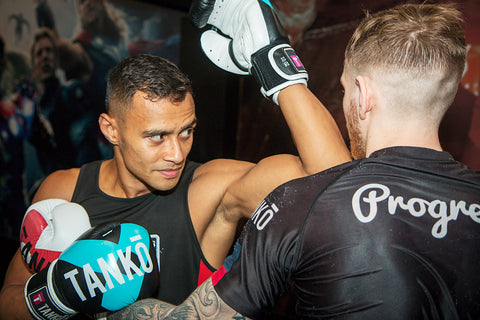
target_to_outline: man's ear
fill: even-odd
[[[358,89],[359,93],[359,115],[361,120],[365,120],[368,114],[372,109],[374,105],[373,96],[373,92],[369,78],[359,75],[355,79],[355,83]]]
[[[102,113],[99,117],[99,121],[98,119],[100,129],[107,140],[113,145],[117,145],[119,137],[118,136],[118,124],[115,118],[111,117],[107,114],[106,113]]]

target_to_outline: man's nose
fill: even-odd
[[[177,164],[182,163],[184,159],[184,156],[183,151],[179,142],[177,138],[173,138],[168,141],[165,152],[165,160],[173,162]]]

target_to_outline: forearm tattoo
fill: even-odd
[[[114,320],[124,319],[127,320],[167,319],[171,320],[182,319],[225,319],[240,320],[249,319],[234,310],[224,302],[217,294],[212,285],[210,278],[199,287],[179,306],[175,306],[156,299],[146,299],[138,301],[123,309],[109,315],[107,319]]]

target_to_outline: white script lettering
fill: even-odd
[[[480,204],[474,203],[468,204],[463,200],[452,200],[448,203],[444,201],[438,200],[429,201],[419,198],[413,198],[406,200],[403,197],[390,195],[390,189],[386,186],[381,184],[371,183],[363,186],[356,191],[352,198],[352,206],[355,217],[362,223],[368,223],[374,220],[378,211],[378,204],[386,200],[388,201],[387,206],[389,214],[395,215],[398,208],[407,212],[414,217],[421,217],[427,213],[433,218],[437,220],[432,227],[431,233],[436,238],[442,238],[446,236],[447,232],[447,226],[450,221],[457,219],[460,212],[465,215],[470,217],[475,223],[480,223]],[[368,204],[368,210],[362,211],[362,203]]]

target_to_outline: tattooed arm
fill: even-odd
[[[107,319],[114,320],[122,319],[126,320],[167,319],[229,319],[239,320],[250,319],[235,311],[220,298],[216,292],[212,284],[211,279],[208,279],[200,286],[179,306],[175,306],[159,300],[153,299],[147,299],[138,301],[123,309],[109,315]]]

